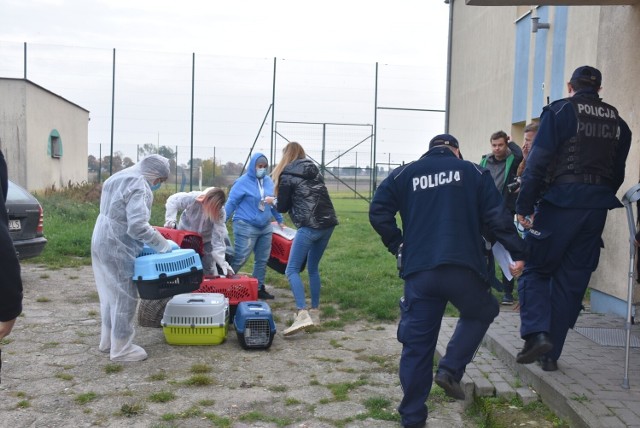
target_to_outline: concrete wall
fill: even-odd
[[[490,135],[498,129],[510,133],[513,83],[513,55],[515,47],[513,33],[513,23],[516,19],[517,7],[469,7],[459,1],[454,3],[454,10],[451,78],[452,86],[450,103],[449,130],[460,142],[463,155],[465,159],[479,162],[483,154],[490,152]]]
[[[58,188],[87,180],[88,134],[89,112],[70,102],[28,81],[20,79],[0,79],[0,132],[1,146],[9,165],[9,177],[24,187],[32,191],[54,186]],[[53,158],[48,151],[49,136],[53,130],[57,130],[62,141],[62,157]]]
[[[29,157],[29,165],[42,165],[47,167],[37,169],[27,175],[27,189],[41,189],[55,185],[58,188],[87,180],[88,136],[88,123],[89,115],[87,111],[83,110],[63,99],[52,95],[36,86],[29,85],[26,92],[27,98],[27,106],[26,123],[28,131]],[[48,152],[48,145],[49,135],[54,129],[59,132],[63,148],[63,155],[59,158],[53,158]]]
[[[640,151],[638,146],[640,133],[640,103],[637,98],[640,93],[640,82],[637,77],[640,73],[640,12],[640,7],[622,6],[601,7],[599,15],[597,66],[603,73],[601,96],[619,110],[621,116],[629,125],[633,133],[632,145],[627,162],[625,181],[618,193],[620,199],[630,187],[638,183],[640,176]],[[593,306],[607,303],[606,295],[625,300],[627,296],[630,251],[629,246],[629,235],[625,209],[610,210],[604,235],[605,249],[602,253],[600,266],[592,278],[592,286],[606,294],[601,301],[591,301]],[[640,301],[640,295],[636,289],[634,302]]]
[[[462,151],[466,159],[475,160],[488,149],[488,135],[501,127],[511,134],[517,142],[522,142],[522,123],[511,123],[515,57],[515,21],[526,12],[522,7],[512,6],[495,7],[485,6],[469,6],[457,0],[454,4],[450,114],[449,131],[460,140]],[[636,94],[640,93],[640,61],[640,6],[584,6],[568,8],[564,60],[565,83],[576,66],[592,64],[603,72],[601,97],[616,107],[635,133],[627,163],[626,180],[617,195],[621,198],[626,190],[638,183],[640,176],[640,150],[637,145],[640,132],[640,106]],[[592,295],[592,310],[625,315],[630,254],[629,247],[629,232],[624,208],[610,211],[603,238],[606,247],[602,252],[599,266],[592,278],[590,287],[596,290]],[[548,18],[552,28],[547,33],[546,68],[545,79],[549,79],[552,64],[554,24],[556,9],[552,6]],[[528,107],[526,123],[540,115]],[[544,86],[545,97],[550,94],[549,84]],[[529,98],[535,88],[529,88]],[[531,42],[537,40],[532,33]],[[639,293],[634,301],[640,301]],[[565,88],[562,96],[568,95]],[[529,86],[533,81],[529,75]]]
[[[26,120],[26,82],[18,83],[16,81],[0,79],[0,150],[2,150],[6,160],[10,179],[26,187],[27,177],[27,143]]]

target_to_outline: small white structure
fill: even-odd
[[[41,190],[53,186],[59,188],[87,180],[88,138],[89,111],[42,87],[26,79],[0,78],[0,147],[7,161],[10,179],[31,191]]]

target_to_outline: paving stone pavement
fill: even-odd
[[[625,355],[624,340],[617,346],[608,346],[616,340],[604,341],[597,337],[597,342],[578,332],[582,329],[594,329],[606,333],[618,333],[624,337],[625,320],[617,316],[585,313],[579,317],[575,330],[570,330],[556,372],[545,372],[536,364],[523,365],[516,363],[515,357],[524,344],[519,335],[519,314],[511,310],[503,310],[491,326],[473,361],[467,368],[462,384],[468,396],[472,393],[481,396],[502,396],[507,398],[517,395],[526,403],[539,398],[560,417],[574,427],[604,428],[623,427],[640,427],[640,348],[631,346],[627,379],[629,388],[622,388],[625,371]],[[445,318],[443,322],[437,350],[437,355],[442,355],[457,322],[457,318]],[[630,333],[634,344],[640,337],[640,325],[630,325]]]

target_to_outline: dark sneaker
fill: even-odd
[[[523,348],[517,355],[516,362],[522,364],[529,364],[534,362],[543,355],[552,350],[553,345],[548,334],[544,332],[540,332],[527,339]]]
[[[503,305],[510,305],[514,304],[514,299],[512,294],[509,294],[505,293],[502,298],[501,303]]]
[[[258,292],[258,298],[261,300],[271,300],[275,298],[272,294],[268,293],[266,290],[262,289],[261,288]]]
[[[442,388],[447,396],[460,400],[465,400],[465,393],[460,385],[458,381],[455,380],[451,374],[446,371],[442,369],[438,369],[434,378],[435,383]]]

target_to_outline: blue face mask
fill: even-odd
[[[154,191],[158,190],[161,186],[162,183],[158,183],[154,185],[150,185],[151,190]]]
[[[266,168],[259,168],[256,170],[256,174],[257,178],[263,178],[266,174]]]

